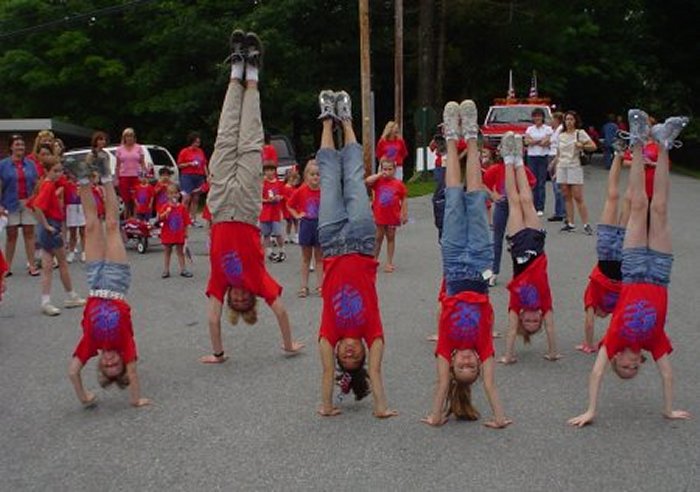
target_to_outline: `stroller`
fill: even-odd
[[[148,248],[149,243],[149,239],[160,238],[160,221],[154,218],[147,221],[136,218],[131,218],[122,222],[122,232],[125,238],[125,243],[127,247],[135,247],[138,254],[145,254]]]

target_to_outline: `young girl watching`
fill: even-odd
[[[158,217],[162,224],[160,238],[164,248],[164,269],[161,277],[165,279],[170,277],[170,262],[173,248],[175,249],[180,269],[180,276],[187,278],[193,277],[192,273],[186,269],[185,262],[184,246],[188,235],[188,228],[192,222],[187,206],[180,202],[181,196],[179,188],[175,183],[171,183],[168,188],[168,197],[169,201],[159,210]]]

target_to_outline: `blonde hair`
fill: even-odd
[[[38,152],[41,142],[44,138],[49,137],[52,139],[51,145],[52,147],[56,137],[55,137],[54,133],[50,130],[40,130],[35,138],[33,146],[33,153],[36,155]],[[53,154],[53,147],[52,152]]]
[[[450,370],[451,374],[450,381],[450,385],[446,399],[447,415],[454,414],[457,419],[474,421],[479,419],[480,415],[477,409],[473,406],[471,394],[471,387],[473,383],[465,383],[457,381],[454,370],[451,366]]]
[[[320,169],[318,165],[314,159],[313,159],[309,161],[308,161],[305,167],[304,172],[304,181],[306,181],[308,177],[308,176],[313,168],[320,171]]]
[[[389,135],[392,131],[395,127],[396,128],[398,133],[398,124],[392,120],[387,122],[383,131],[381,138],[386,139],[387,139]]]
[[[125,144],[126,137],[129,135],[133,135],[135,139],[135,137],[136,137],[134,129],[130,127],[128,127],[123,130],[121,138],[121,144]]]
[[[382,158],[379,165],[379,169],[382,170],[385,163],[390,164],[395,170],[397,167],[396,163],[394,160],[385,158]]]
[[[251,306],[248,310],[244,311],[238,311],[233,308],[227,293],[228,317],[230,324],[234,326],[238,324],[239,318],[242,318],[245,323],[249,325],[253,325],[257,323],[258,316],[257,311],[257,297],[253,296]]]

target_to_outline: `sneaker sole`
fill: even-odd
[[[465,138],[475,138],[478,134],[478,110],[473,100],[463,100],[459,106],[459,110],[462,128],[462,133]]]

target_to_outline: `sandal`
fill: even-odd
[[[309,293],[309,288],[307,287],[303,287],[298,291],[297,296],[300,298],[304,298],[308,297]]]
[[[320,298],[322,295],[322,287],[317,287],[316,289],[316,293]]]
[[[28,271],[29,275],[33,277],[37,277],[37,276],[41,275],[41,271],[37,269],[33,268],[29,268]]]

